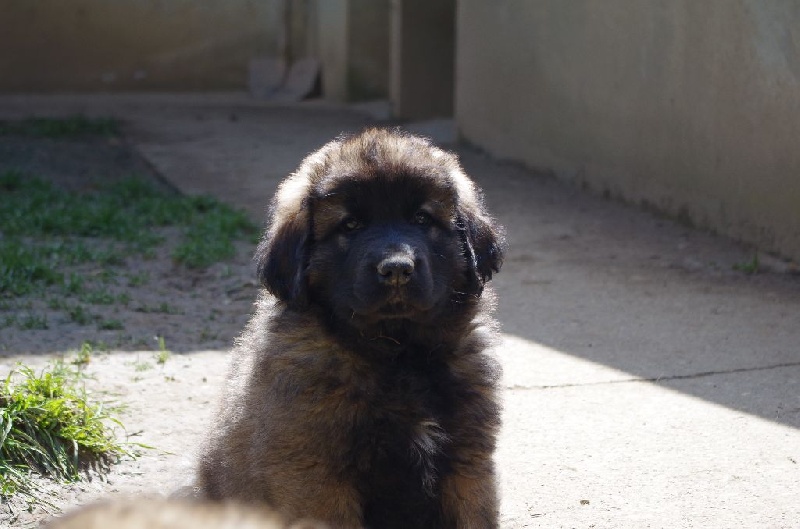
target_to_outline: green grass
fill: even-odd
[[[184,241],[178,245],[172,255],[175,260],[191,268],[204,268],[217,262],[232,258],[236,252],[232,241],[245,239],[256,243],[258,231],[253,224],[242,211],[238,211],[207,197],[190,197],[188,206],[192,212],[192,219],[184,233]]]
[[[757,274],[760,270],[760,265],[758,253],[755,253],[751,261],[744,262],[733,265],[733,269],[744,273],[750,275]]]
[[[64,309],[70,321],[82,326],[87,325],[93,321],[96,318],[84,308],[84,306],[77,304],[69,304]]]
[[[158,336],[157,339],[159,346],[159,350],[154,356],[156,363],[162,366],[166,364],[167,360],[170,358],[172,353],[167,349],[165,344],[165,340],[163,336]]]
[[[142,286],[148,283],[150,279],[149,274],[145,272],[130,274],[127,276],[128,286],[133,287]]]
[[[91,402],[81,384],[81,371],[63,360],[52,364],[38,373],[28,366],[20,365],[0,383],[0,498],[5,499],[19,492],[34,501],[46,501],[38,495],[32,483],[33,476],[37,474],[59,481],[78,481],[81,477],[81,471],[91,465],[108,464],[124,455],[135,455],[115,439],[114,429],[122,425],[103,404]]]
[[[90,118],[80,115],[76,115],[65,118],[31,118],[19,121],[0,121],[0,135],[18,135],[51,138],[70,138],[90,135],[95,136],[110,137],[119,135],[119,122],[112,118]]]
[[[143,372],[148,370],[153,369],[153,365],[146,361],[147,360],[142,360],[138,358],[132,364],[136,372]]]
[[[74,365],[84,366],[90,363],[92,357],[93,349],[92,344],[88,342],[84,342],[81,347],[76,353],[75,358],[70,362]]]
[[[208,197],[188,197],[162,191],[138,178],[127,178],[91,192],[82,193],[63,190],[41,179],[16,171],[0,172],[0,300],[54,292],[68,298],[76,298],[81,304],[50,302],[50,309],[61,309],[72,321],[85,325],[94,320],[84,305],[129,305],[131,296],[101,285],[118,285],[121,278],[127,277],[128,287],[141,286],[149,280],[146,273],[123,273],[122,268],[130,257],[149,258],[168,251],[176,263],[189,268],[203,268],[234,257],[236,240],[257,241],[258,229],[244,213]],[[162,248],[164,240],[161,230],[168,227],[178,228],[181,238],[171,250]],[[17,318],[18,327],[28,329],[43,328],[48,323],[39,316],[24,321]],[[118,320],[99,322],[100,329],[120,329],[124,327]],[[90,276],[74,268],[91,263],[95,268]]]
[[[39,315],[34,313],[28,313],[23,316],[21,320],[18,319],[18,324],[21,329],[26,330],[38,329],[40,330],[47,329],[48,325],[46,316]]]
[[[97,326],[98,330],[124,330],[124,324],[120,320],[114,319],[109,319],[107,320],[103,320],[99,322]]]
[[[113,305],[119,301],[118,297],[104,288],[84,291],[82,295],[78,298],[83,302],[96,305]]]
[[[20,296],[30,293],[33,289],[49,286],[55,284],[64,285],[64,274],[53,267],[58,265],[60,260],[58,254],[52,252],[45,246],[29,246],[18,240],[4,238],[0,242],[0,293],[5,293],[12,296]],[[0,198],[0,209],[4,200]],[[0,217],[5,216],[0,211]]]
[[[181,314],[183,313],[180,309],[170,306],[167,302],[163,302],[158,305],[152,305],[150,306],[144,305],[134,308],[135,312],[148,313],[176,314]]]
[[[0,285],[12,285],[19,282],[11,273],[26,280],[60,282],[64,279],[47,264],[72,264],[89,261],[109,261],[110,265],[118,264],[119,249],[107,244],[92,252],[80,238],[100,238],[123,244],[122,253],[140,253],[159,245],[163,240],[153,229],[168,226],[182,226],[183,240],[173,252],[174,260],[189,267],[202,267],[232,257],[234,240],[255,240],[258,230],[242,211],[236,210],[211,198],[202,196],[186,197],[161,192],[140,179],[130,178],[114,184],[98,192],[84,194],[61,190],[44,181],[13,171],[0,174],[0,224],[5,239],[2,252],[4,267]],[[25,237],[48,238],[52,242],[31,248],[20,240]]]

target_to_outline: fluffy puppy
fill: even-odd
[[[208,498],[266,503],[291,519],[312,517],[339,528],[496,528],[498,505],[492,456],[500,420],[496,391],[499,367],[487,350],[495,335],[492,296],[485,284],[502,264],[502,231],[486,213],[480,192],[462,170],[456,157],[426,140],[394,130],[371,129],[354,136],[337,139],[311,155],[281,185],[273,201],[268,226],[255,257],[264,289],[257,303],[256,312],[237,343],[216,430],[202,457],[198,482],[200,492]]]
[[[207,503],[150,498],[131,498],[127,499],[103,502],[83,507],[65,515],[54,519],[45,525],[43,529],[327,529],[324,525],[309,521],[300,521],[290,525],[274,513],[266,509],[228,503]]]

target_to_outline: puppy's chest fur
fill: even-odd
[[[347,472],[352,472],[364,502],[364,518],[367,526],[392,527],[391,518],[408,521],[415,520],[417,527],[436,525],[440,515],[438,511],[439,481],[449,470],[449,458],[452,444],[448,430],[453,417],[458,386],[445,362],[417,362],[413,350],[369,371],[370,375],[356,386],[349,387],[349,404],[357,408],[346,458]]]

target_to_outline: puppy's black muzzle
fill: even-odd
[[[373,239],[357,265],[357,271],[353,283],[353,298],[349,305],[354,312],[365,315],[370,314],[382,319],[406,318],[428,310],[434,305],[440,294],[435,291],[433,278],[428,255],[428,249],[416,234],[381,233],[381,237]]]

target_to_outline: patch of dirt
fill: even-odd
[[[86,388],[96,399],[124,406],[118,415],[126,428],[119,436],[154,447],[133,460],[123,460],[104,474],[91,473],[86,481],[66,485],[40,480],[42,489],[56,508],[67,509],[113,494],[167,494],[191,480],[195,456],[209,422],[226,368],[226,352],[250,316],[257,289],[251,257],[254,247],[249,243],[236,243],[236,257],[203,270],[190,270],[173,262],[170,255],[179,235],[175,229],[164,229],[165,242],[157,248],[152,257],[130,256],[114,268],[120,272],[99,281],[114,302],[88,305],[93,317],[81,324],[67,316],[63,307],[57,307],[58,291],[8,300],[0,310],[0,376],[5,376],[20,361],[38,369],[52,359],[70,354],[87,341],[95,345],[90,362],[86,367]],[[174,192],[123,139],[83,138],[63,140],[0,136],[0,172],[13,168],[45,178],[66,189],[77,191],[92,189],[115,179],[137,175]],[[29,506],[22,497],[0,505],[0,527],[34,527],[57,511],[39,505]],[[26,329],[17,324],[3,325],[3,321],[30,313],[44,320],[47,328]],[[103,269],[85,264],[74,272],[96,281]],[[158,364],[159,343],[156,337],[161,337],[171,354],[164,364]],[[116,324],[103,326],[108,320]]]
[[[67,139],[39,138],[20,135],[0,135],[0,172],[11,169],[33,174],[50,181],[62,188],[77,191],[93,188],[99,185],[135,175],[146,178],[159,187],[173,191],[175,190],[154,172],[146,160],[127,144],[123,138],[89,136]]]

